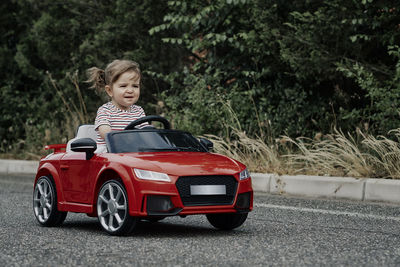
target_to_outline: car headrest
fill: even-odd
[[[94,140],[98,139],[97,138],[97,134],[95,130],[95,126],[94,125],[84,124],[85,125],[80,125],[77,131],[76,138],[91,138]]]

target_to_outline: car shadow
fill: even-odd
[[[162,237],[194,237],[198,236],[207,237],[207,236],[220,237],[236,235],[243,235],[246,231],[241,230],[240,228],[229,231],[220,230],[210,226],[197,226],[179,223],[163,222],[157,222],[139,221],[133,232],[127,236],[130,237],[155,237],[153,236]],[[60,226],[60,228],[78,230],[88,232],[97,235],[108,235],[102,228],[98,222],[94,217],[93,219],[66,221]]]
[[[78,230],[95,233],[102,231],[102,229],[100,225],[97,220],[98,219],[92,219],[88,220],[78,220],[70,221],[66,221],[59,227],[66,229],[71,229]]]
[[[207,227],[190,225],[177,223],[163,222],[159,222],[153,223],[151,222],[141,221],[130,236],[143,237],[155,237],[153,236],[162,237],[180,237],[213,236],[222,236],[231,235],[233,231],[223,231],[216,229],[211,226]]]

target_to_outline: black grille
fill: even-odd
[[[217,176],[182,176],[177,180],[176,185],[182,201],[185,206],[217,205],[229,205],[233,203],[237,188],[237,180],[232,176],[221,175]],[[190,188],[191,185],[226,185],[226,195],[191,195]]]

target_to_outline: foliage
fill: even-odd
[[[0,3],[0,31],[1,81],[0,152],[6,152],[17,147],[23,149],[27,141],[41,140],[51,128],[65,129],[65,121],[75,124],[93,120],[98,106],[107,100],[104,96],[87,89],[85,70],[93,66],[103,67],[114,58],[128,58],[139,62],[143,71],[143,89],[140,103],[148,114],[161,113],[173,120],[174,127],[200,134],[215,134],[226,138],[232,134],[229,126],[236,125],[249,136],[269,142],[284,134],[291,136],[312,136],[317,132],[328,133],[337,127],[346,132],[359,128],[373,134],[382,134],[399,127],[400,41],[399,9],[396,1],[350,0],[317,1],[227,0],[204,1],[196,0],[157,1],[153,0],[134,1],[122,0],[55,1],[11,0]],[[67,138],[71,135],[70,130],[51,132],[51,140]],[[82,114],[83,102],[86,109]]]
[[[369,105],[366,105],[363,109],[355,110],[348,115],[348,117],[352,116],[364,121],[369,125],[370,124],[374,127],[373,132],[381,134],[384,134],[387,129],[400,128],[399,116],[400,96],[400,48],[396,44],[395,46],[389,46],[388,54],[393,56],[398,61],[392,74],[388,79],[380,80],[378,76],[364,66],[358,63],[353,64],[348,67],[342,65],[338,67],[338,70],[342,71],[346,76],[355,80],[358,86],[366,92],[364,96],[370,100]]]
[[[349,130],[366,125],[371,131],[384,132],[400,126],[396,100],[398,84],[395,69],[397,62],[395,44],[400,42],[400,27],[397,20],[399,11],[393,1],[346,1],[342,0],[328,1],[226,1],[220,0],[211,2],[199,1],[169,1],[169,11],[164,17],[164,23],[151,29],[149,33],[154,34],[175,28],[176,34],[162,39],[166,43],[182,47],[190,54],[188,67],[178,75],[164,76],[172,86],[166,95],[171,114],[180,113],[178,124],[191,128],[184,123],[195,121],[203,126],[202,130],[195,126],[197,131],[219,133],[226,122],[210,125],[202,118],[210,119],[209,112],[215,112],[215,116],[222,114],[221,106],[200,110],[205,101],[202,97],[212,98],[206,102],[218,103],[220,98],[230,101],[242,125],[252,134],[259,132],[259,126],[271,126],[268,131],[274,136],[284,133],[291,135],[311,135],[316,131],[330,132],[335,126]],[[367,74],[373,81],[374,90],[364,79]],[[188,101],[179,102],[179,99],[188,99],[188,95],[193,97]],[[199,88],[201,79],[203,88]]]
[[[50,128],[69,129],[80,123],[93,122],[97,108],[108,98],[87,88],[85,70],[93,66],[103,67],[115,58],[128,58],[139,62],[144,70],[163,72],[171,70],[178,65],[179,51],[163,44],[159,37],[151,37],[148,33],[149,28],[162,22],[164,3],[152,0],[135,3],[126,0],[110,1],[90,1],[73,0],[64,2],[47,0],[39,1],[13,0],[2,3],[0,7],[2,24],[0,30],[3,37],[0,43],[0,54],[3,59],[0,66],[2,70],[1,99],[2,112],[0,119],[1,152],[11,151],[32,139],[42,140],[46,130],[50,131],[59,142],[73,134],[70,130],[61,132]],[[140,104],[144,105],[148,113],[152,113],[152,106],[145,104],[157,102],[155,98],[165,86],[164,82],[150,77],[145,74],[143,80],[142,100]],[[83,102],[87,108],[85,118],[77,115],[74,105],[81,110]],[[77,94],[77,88],[82,88],[81,94]],[[64,126],[72,121],[73,125]],[[45,144],[41,143],[38,149]]]

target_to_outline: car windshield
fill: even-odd
[[[141,152],[173,151],[207,152],[207,150],[202,146],[198,140],[189,133],[175,130],[167,130],[149,129],[147,130],[129,130],[117,132],[112,132],[107,135],[106,140],[109,152],[114,153]]]

